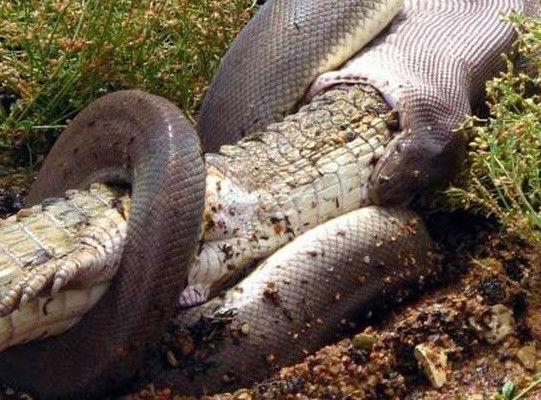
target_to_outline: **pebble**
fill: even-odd
[[[34,213],[34,210],[31,208],[22,208],[16,213],[16,217],[18,221],[19,221],[30,216]]]
[[[373,346],[377,341],[378,339],[375,335],[371,335],[366,333],[359,333],[353,337],[352,342],[353,346],[358,349],[367,350],[371,350]]]
[[[251,400],[252,398],[252,397],[250,393],[247,389],[240,389],[233,393],[234,400]]]
[[[476,329],[480,336],[484,338],[488,343],[493,344],[499,343],[514,331],[515,323],[512,311],[503,305],[501,304],[497,304],[490,307],[491,313],[489,317],[484,321],[487,327],[480,325],[472,316],[469,320],[470,325]]]
[[[490,343],[497,343],[501,341],[510,334],[514,331],[515,323],[512,310],[511,310],[501,304],[497,304],[490,307],[493,313],[488,325],[492,330],[486,333],[490,333],[490,337],[487,337],[487,341]],[[488,339],[492,339],[492,341]]]
[[[176,368],[179,366],[179,363],[172,351],[167,351],[166,355],[167,357],[167,359],[170,365]]]
[[[241,326],[241,333],[244,335],[249,335],[250,331],[250,325],[247,323],[243,323]]]
[[[415,357],[419,362],[425,375],[426,375],[434,388],[439,389],[447,382],[447,356],[444,350],[429,343],[423,343],[415,346],[414,353]]]
[[[536,352],[535,345],[530,344],[520,348],[517,352],[516,356],[522,365],[527,369],[532,371],[536,369]]]

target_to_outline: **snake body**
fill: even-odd
[[[368,204],[367,183],[375,161],[382,153],[393,133],[388,127],[396,123],[396,116],[383,103],[376,91],[369,87],[345,87],[326,92],[281,123],[273,124],[263,131],[258,139],[246,138],[233,145],[223,146],[221,153],[206,153],[206,182],[204,215],[199,249],[189,268],[187,292],[199,288],[212,297],[230,286],[228,282],[245,274],[257,261],[270,256],[282,246],[321,224]],[[119,188],[106,188],[100,183],[85,191],[71,190],[61,198],[50,199],[42,204],[21,211],[0,224],[0,318],[0,349],[43,335],[57,333],[71,324],[96,302],[95,287],[107,282],[114,276],[126,241],[126,222],[132,203]],[[75,290],[53,292],[52,300],[41,295],[49,294],[49,286],[80,290],[79,300],[63,299],[74,295]],[[193,305],[187,298],[183,306]],[[37,301],[30,304],[23,297]],[[61,321],[57,329],[50,327]]]
[[[304,93],[318,75],[341,65],[384,29],[403,6],[403,0],[345,0],[339,1],[317,0],[268,0],[236,37],[219,67],[208,90],[201,108],[199,126],[203,146],[206,151],[217,151],[221,145],[235,142],[244,136],[275,122],[280,121],[295,110],[295,106],[303,100]]]
[[[31,389],[44,397],[95,396],[125,383],[142,364],[144,350],[166,323],[179,290],[183,288],[185,275],[179,267],[189,261],[197,235],[203,199],[203,168],[199,160],[200,154],[191,134],[179,135],[186,140],[182,146],[171,140],[174,132],[190,132],[176,110],[162,100],[135,92],[125,92],[97,103],[77,118],[52,151],[30,195],[32,201],[98,180],[114,181],[127,180],[134,184],[134,217],[130,216],[128,238],[121,266],[104,298],[70,332],[43,342],[9,349],[0,358],[0,380]],[[212,150],[245,136],[293,111],[312,81],[321,73],[338,66],[384,28],[401,7],[401,1],[389,0],[304,1],[270,0],[238,36],[220,67],[202,107],[199,128],[205,150]],[[383,257],[383,264],[366,263],[372,268],[392,264],[393,246],[378,245],[378,239],[399,240],[398,232],[408,232],[409,243],[416,230],[410,225],[411,213],[364,210],[375,237],[367,233],[366,227],[349,226],[346,236],[334,225],[318,227],[315,236],[308,236],[304,244],[324,249],[328,239],[336,245],[326,249],[341,249],[330,260],[324,255],[286,246],[278,255],[303,256],[302,260],[314,258],[308,265],[312,280],[317,278],[317,269],[336,263],[358,269],[363,276],[367,268],[355,262],[355,245]],[[262,303],[262,296],[268,299],[263,283],[255,276],[256,295],[245,298],[226,296],[227,306],[238,309],[239,315],[254,324],[256,341],[248,340],[244,368],[259,368],[266,343],[278,351],[282,342],[266,342],[260,339],[274,334],[272,328],[288,318],[288,310],[295,306],[278,307],[282,318]],[[210,383],[190,387],[190,381],[177,370],[161,373],[164,381],[196,393],[206,386],[212,390],[223,368],[233,369],[239,352],[234,338],[212,356],[219,368],[194,382]],[[357,299],[361,308],[388,284],[394,289],[392,276],[385,269],[368,284],[366,294]],[[293,296],[298,290],[318,308],[329,302],[328,293],[307,290],[304,278],[286,292]],[[442,148],[410,145],[405,148],[416,155],[408,165],[417,177],[423,157],[437,155]],[[459,10],[481,9],[484,1],[454,0]],[[140,131],[148,140],[131,146],[132,131]],[[510,43],[509,28],[497,33],[504,36],[503,49]],[[521,2],[500,0],[502,11]],[[434,103],[424,98],[415,105],[429,109]],[[428,133],[427,143],[434,143],[425,120],[419,122]],[[299,274],[304,265],[292,263],[292,274]],[[215,312],[204,305],[190,312]],[[395,142],[391,159],[403,148]],[[408,38],[410,45],[421,45],[413,36]],[[284,349],[299,348],[292,340]],[[276,333],[282,339],[290,330]],[[321,309],[324,324],[328,312]],[[423,259],[423,250],[413,259]],[[247,374],[247,382],[258,374]],[[499,41],[498,35],[486,36]],[[483,24],[483,18],[471,22]],[[406,56],[416,56],[412,49]],[[141,273],[141,265],[149,266]],[[418,245],[429,243],[423,239]],[[333,285],[324,281],[320,285]]]
[[[418,284],[436,270],[437,260],[431,257],[431,241],[421,222],[410,212],[401,209],[359,208],[368,204],[367,189],[368,178],[396,126],[396,117],[373,87],[361,86],[336,88],[320,95],[294,115],[268,127],[256,137],[246,137],[233,146],[223,146],[220,154],[206,154],[207,176],[203,231],[198,253],[190,268],[189,284],[209,285],[211,295],[229,287],[223,278],[243,275],[257,260],[268,257],[247,279],[225,292],[226,303],[220,304],[221,296],[204,305],[179,313],[174,320],[196,329],[200,319],[214,319],[225,313],[237,315],[220,335],[222,342],[205,345],[192,357],[206,367],[203,374],[194,374],[194,369],[172,368],[160,360],[152,367],[154,384],[167,383],[181,392],[199,394],[207,390],[218,390],[224,383],[235,384],[247,383],[270,372],[268,368],[293,361],[305,350],[311,350],[333,338],[342,319],[353,321],[356,313],[380,300],[394,296],[394,291]],[[0,346],[4,347],[37,338],[61,333],[79,320],[96,302],[115,271],[127,238],[125,218],[132,206],[123,191],[92,185],[89,191],[69,191],[65,197],[51,200],[13,216],[0,227],[0,247],[12,249],[0,263],[3,279],[24,283],[7,290],[7,302],[1,295]],[[92,265],[66,290],[49,296],[50,272],[64,274],[82,265]],[[233,333],[240,322],[251,327],[240,339]],[[35,299],[11,314],[23,294]],[[229,382],[223,382],[223,375],[229,376],[234,365],[237,373]],[[266,364],[265,359],[272,354],[277,364]],[[242,357],[232,357],[241,345]],[[57,372],[51,363],[51,381]],[[209,348],[216,349],[211,355],[205,355]]]
[[[44,164],[29,196],[29,201],[33,203],[48,197],[62,194],[69,188],[84,187],[94,181],[132,183],[132,202],[127,241],[122,257],[122,264],[109,288],[99,302],[74,328],[62,335],[5,350],[0,357],[0,381],[38,394],[40,398],[74,398],[95,397],[124,385],[140,370],[151,345],[157,342],[174,310],[173,306],[187,274],[187,267],[195,251],[201,223],[204,194],[204,166],[197,136],[177,108],[164,99],[138,91],[121,91],[98,100],[78,115],[60,138]]]

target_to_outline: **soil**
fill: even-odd
[[[541,370],[541,317],[541,253],[518,238],[501,231],[495,222],[459,211],[452,213],[437,213],[426,216],[433,237],[443,246],[445,257],[444,277],[420,298],[385,314],[380,320],[374,320],[358,334],[322,349],[293,366],[284,368],[268,380],[235,392],[205,397],[209,400],[304,399],[340,400],[353,399],[467,399],[471,400],[494,399],[508,381],[515,386],[515,395],[534,381],[536,372]],[[188,398],[168,389],[156,391],[150,383],[144,390],[123,397],[129,400],[183,400]],[[22,194],[4,189],[0,194],[0,212],[13,212],[19,205]],[[0,399],[29,399],[26,395],[6,389]],[[432,361],[432,369],[424,368],[416,349],[431,349],[423,361]],[[541,389],[534,388],[520,399],[541,399]]]
[[[10,215],[16,213],[20,209],[24,207],[25,201],[25,197],[27,193],[26,189],[22,188],[6,187],[0,187],[0,218],[5,218]]]
[[[467,399],[472,400],[493,399],[507,382],[513,382],[516,394],[533,382],[536,371],[541,369],[540,353],[536,349],[541,342],[541,311],[539,293],[541,285],[541,258],[538,251],[519,239],[501,232],[494,222],[459,211],[452,213],[440,213],[429,216],[428,221],[432,234],[445,249],[445,277],[421,298],[393,311],[366,328],[359,334],[323,348],[294,366],[283,368],[273,377],[250,388],[208,397],[207,400],[290,399],[316,399],[335,400],[358,399]],[[446,355],[446,364],[437,366],[445,375],[445,384],[436,390],[415,355],[415,347],[420,344],[428,344]],[[130,400],[174,400],[189,399],[168,389],[159,391],[149,385],[146,389],[125,397]],[[541,390],[529,390],[522,399],[541,399]],[[513,319],[494,325],[503,310]],[[529,355],[521,360],[517,353]]]

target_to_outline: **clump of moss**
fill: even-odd
[[[507,70],[487,84],[487,101],[489,113],[488,119],[470,118],[463,129],[471,135],[468,167],[460,178],[460,185],[449,189],[446,193],[451,204],[497,217],[508,231],[516,233],[531,242],[541,246],[541,66],[541,19],[528,19],[514,14],[512,18],[518,33],[517,51],[519,61],[514,64],[507,58]]]
[[[166,97],[174,102],[190,116],[196,111],[205,88],[228,44],[251,15],[256,5],[252,0],[93,0],[75,1],[71,0],[23,1],[0,0],[0,18],[2,25],[0,38],[0,175],[7,175],[21,169],[33,171],[38,167],[43,155],[68,120],[100,94],[124,88],[138,88]]]

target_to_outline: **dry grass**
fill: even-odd
[[[124,88],[140,88],[172,100],[190,116],[196,111],[205,88],[228,44],[256,7],[252,0],[100,0],[38,0],[28,1],[0,0],[0,19],[2,23],[0,34],[0,163],[0,173],[6,175],[14,172],[34,171],[39,165],[43,155],[66,122],[91,101],[103,93]]]

